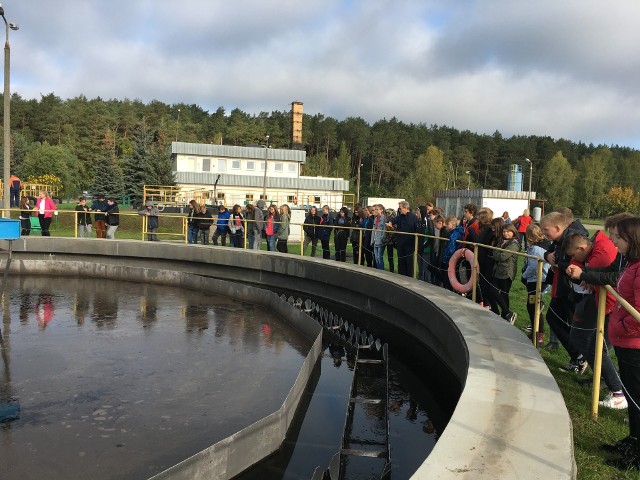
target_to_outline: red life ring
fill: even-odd
[[[472,288],[473,277],[475,273],[474,255],[473,250],[465,248],[457,249],[450,259],[448,267],[448,276],[450,284],[454,290],[460,293],[467,293],[471,291],[473,287]],[[464,286],[459,282],[456,275],[456,268],[458,263],[463,257],[472,265],[472,274],[468,282]]]

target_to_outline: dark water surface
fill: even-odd
[[[20,405],[19,419],[0,424],[0,479],[144,479],[167,468],[278,409],[294,381],[311,343],[275,316],[248,302],[234,302],[228,298],[167,287],[89,279],[27,277],[10,279],[3,298],[0,405]]]

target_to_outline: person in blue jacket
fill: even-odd
[[[222,236],[222,246],[226,246],[227,235],[229,232],[229,228],[228,224],[230,216],[230,212],[226,208],[224,205],[219,205],[218,209],[218,213],[216,225],[216,229],[213,235],[212,239],[214,245],[218,246],[218,238]]]

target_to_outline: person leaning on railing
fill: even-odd
[[[616,465],[625,469],[631,468],[640,469],[640,410],[639,406],[640,402],[640,323],[618,302],[610,315],[608,329],[609,339],[613,343],[618,360],[620,374],[628,404],[628,410],[630,435],[614,445],[608,447],[622,455]],[[617,290],[621,297],[637,310],[640,310],[640,217],[622,219],[612,230],[612,239],[621,254],[625,256],[628,263],[618,279]]]
[[[41,236],[50,236],[49,230],[53,215],[53,211],[58,209],[57,207],[46,191],[40,191],[39,196],[36,202],[34,210],[38,211],[37,212],[41,230]]]

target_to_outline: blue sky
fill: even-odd
[[[15,1],[3,2],[7,19],[20,25],[20,31],[10,32],[12,60],[12,91],[27,99],[53,93],[64,99],[79,96],[195,104],[213,112],[218,106],[253,113],[288,110],[293,99],[304,102],[305,114],[321,113],[339,120],[356,115],[370,122],[394,116],[405,122],[445,125],[490,134],[497,130],[506,136],[535,134],[599,144],[617,144],[640,149],[640,35],[637,20],[640,16],[640,2],[580,0],[523,2],[516,0],[394,0],[220,1],[216,0],[150,1],[45,0]]]

